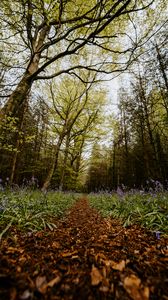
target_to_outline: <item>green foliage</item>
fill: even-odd
[[[159,193],[155,195],[149,194],[139,194],[141,193],[130,194],[128,193],[122,196],[122,197],[117,194],[90,194],[89,198],[91,205],[97,208],[105,217],[110,216],[122,219],[124,226],[128,226],[136,223],[149,229],[156,232],[159,231],[163,233],[168,232],[168,193],[166,192],[164,193]]]
[[[0,123],[0,149],[6,150],[10,152],[20,152],[18,148],[16,146],[16,141],[20,142],[17,144],[19,145],[23,144],[23,141],[26,144],[31,143],[34,139],[35,136],[34,135],[25,133],[24,131],[18,128],[18,123],[19,119],[16,117],[7,116],[1,120]]]
[[[53,230],[56,225],[52,222],[53,217],[60,217],[74,202],[78,196],[72,193],[71,194],[58,192],[49,192],[45,194],[38,190],[32,191],[24,189],[26,190],[11,191],[11,190],[0,191],[0,226],[1,230],[0,239],[1,239],[3,234],[8,230],[11,225],[15,225],[21,229],[32,231],[35,231],[48,228],[49,230]]]

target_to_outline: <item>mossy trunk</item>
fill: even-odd
[[[2,116],[6,116],[19,117],[20,113],[21,110],[22,112],[22,107],[24,106],[26,101],[27,101],[27,97],[31,88],[32,84],[32,82],[30,74],[27,71],[23,76],[21,80],[14,91],[13,91],[11,95],[4,106],[1,110],[1,114]]]

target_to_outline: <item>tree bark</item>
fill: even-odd
[[[15,89],[0,112],[0,116],[4,116],[8,115],[16,117],[19,117],[20,108],[23,106],[30,91],[34,80],[35,80],[35,76],[32,75],[35,74],[38,69],[41,56],[41,52],[40,50],[50,29],[50,25],[45,25],[38,33],[34,38],[33,43],[33,50],[32,48],[33,53],[30,58],[30,60],[27,68],[20,81]]]
[[[56,146],[55,147],[55,152],[53,161],[50,169],[49,170],[48,174],[44,182],[42,187],[42,191],[45,192],[49,186],[53,175],[55,170],[57,167],[58,161],[58,157],[61,145],[63,140],[63,136],[60,136]]]
[[[67,163],[68,153],[70,141],[70,132],[69,132],[66,137],[66,143],[64,157],[62,168],[61,177],[59,186],[59,190],[62,191],[64,183],[65,173],[65,171]]]
[[[14,91],[12,93],[7,102],[1,110],[1,114],[3,118],[3,116],[7,116],[9,115],[13,117],[19,117],[20,113],[20,111],[24,105],[25,102],[27,98],[27,96],[30,90],[32,85],[32,81],[30,79],[30,74],[26,71],[21,80]]]

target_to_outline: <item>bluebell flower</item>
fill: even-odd
[[[156,238],[159,239],[160,239],[160,233],[161,232],[157,231],[154,233],[156,234]]]
[[[123,195],[124,197],[124,193],[123,190],[119,187],[117,187],[117,194],[122,197]]]

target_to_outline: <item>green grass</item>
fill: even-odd
[[[24,189],[15,191],[8,190],[0,191],[0,239],[9,229],[12,224],[18,227],[23,230],[36,231],[48,228],[52,231],[56,225],[52,221],[54,217],[58,218],[62,216],[67,209],[72,206],[76,199],[79,198],[79,194],[68,193],[54,192],[49,192],[45,194],[38,190],[33,191]]]
[[[151,230],[155,232],[160,232],[168,235],[168,192],[163,193],[159,193],[154,195],[150,194],[141,194],[137,192],[133,194],[125,193],[122,197],[117,194],[90,194],[89,198],[91,205],[97,208],[101,213],[105,217],[109,216],[121,219],[125,227],[134,224],[138,224]]]

